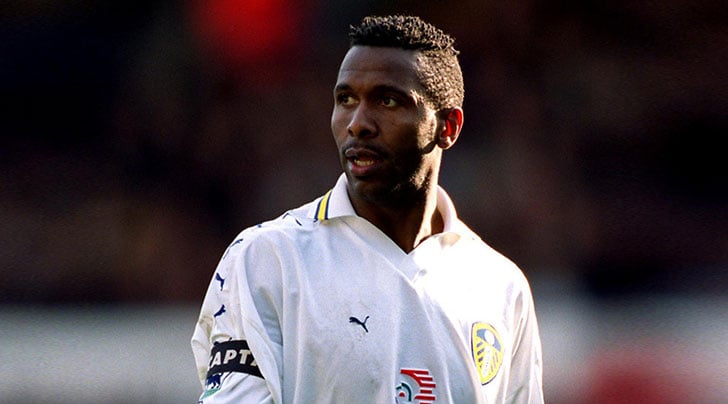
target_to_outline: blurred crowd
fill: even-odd
[[[263,0],[86,2],[12,0],[0,6],[0,87],[2,98],[0,136],[0,303],[200,302],[220,255],[239,231],[322,195],[333,185],[340,171],[329,126],[334,80],[347,46],[346,28],[366,14],[415,13],[453,34],[460,52],[466,87],[464,132],[455,148],[445,154],[441,183],[452,196],[462,218],[490,244],[519,263],[537,288],[566,284],[597,296],[649,293],[723,294],[728,266],[728,181],[720,145],[728,127],[728,14],[718,0],[667,0],[662,2],[498,1],[303,1]]]

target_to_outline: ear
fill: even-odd
[[[453,146],[457,139],[462,128],[464,117],[462,108],[458,107],[454,107],[445,109],[438,112],[442,125],[438,137],[438,146],[444,150],[448,149]]]

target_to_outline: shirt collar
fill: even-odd
[[[312,210],[308,213],[314,220],[327,220],[339,217],[348,216],[357,216],[348,196],[347,187],[348,182],[346,178],[345,174],[341,174],[334,187],[325,194],[314,204]]]
[[[357,216],[349,198],[347,189],[348,181],[345,174],[341,174],[338,179],[334,187],[318,200],[312,207],[309,216],[317,220],[330,220],[338,217],[351,216]],[[437,208],[443,219],[444,226],[442,234],[453,233],[458,236],[462,236],[470,230],[459,219],[453,203],[451,199],[444,189],[438,185],[437,192]]]

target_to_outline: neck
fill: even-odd
[[[444,227],[444,221],[437,209],[437,183],[430,185],[413,200],[406,204],[402,203],[395,205],[367,204],[358,204],[354,207],[358,214],[372,223],[395,242],[404,252],[409,253],[423,241],[432,235],[442,232]]]

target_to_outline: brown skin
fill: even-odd
[[[354,46],[347,53],[341,65],[334,92],[335,103],[331,120],[332,131],[340,154],[341,163],[349,182],[348,193],[356,213],[371,222],[388,236],[404,251],[409,253],[426,238],[443,230],[443,221],[436,209],[438,179],[443,151],[451,147],[457,139],[463,124],[463,112],[459,106],[438,111],[426,100],[424,90],[417,77],[419,52],[394,48]]]

